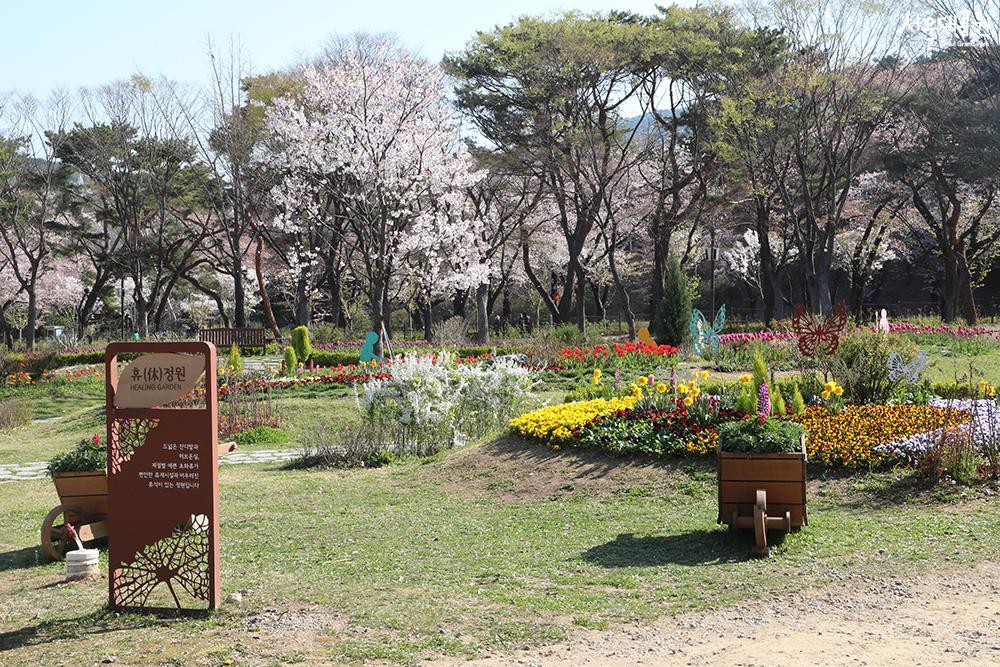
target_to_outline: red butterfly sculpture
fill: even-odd
[[[816,317],[801,304],[795,305],[792,321],[794,330],[798,337],[798,348],[804,356],[813,356],[818,348],[826,355],[834,354],[839,344],[839,337],[847,322],[848,315],[843,301],[838,301],[834,306],[833,311],[827,315],[822,322],[817,321]]]

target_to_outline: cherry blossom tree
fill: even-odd
[[[70,112],[69,98],[64,94],[56,93],[44,104],[30,97],[20,98],[13,106],[15,117],[8,133],[0,139],[0,252],[25,297],[26,319],[26,346],[33,350],[40,311],[40,284],[51,264],[48,260],[54,249],[53,221],[63,214],[65,208],[60,189],[60,181],[66,173],[56,158],[58,148],[65,138],[65,130]]]
[[[365,287],[373,328],[389,330],[394,281],[409,279],[415,270],[431,270],[438,285],[443,274],[450,276],[477,269],[464,253],[469,247],[464,240],[474,217],[465,213],[465,192],[478,179],[461,139],[442,70],[387,39],[357,36],[325,63],[304,68],[301,91],[275,99],[266,116],[271,136],[270,165],[282,176],[272,193],[279,211],[271,224],[284,233],[300,233],[311,225],[322,225],[333,219],[342,223],[343,236],[353,247],[352,273]],[[316,248],[298,242],[299,271],[310,270]],[[455,247],[443,246],[436,235],[445,233]]]

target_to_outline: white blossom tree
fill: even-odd
[[[327,62],[305,68],[300,91],[276,99],[266,115],[271,136],[271,166],[282,176],[272,194],[279,210],[272,225],[281,232],[300,233],[310,225],[341,223],[341,232],[354,249],[351,272],[365,287],[373,328],[389,330],[394,281],[402,280],[414,269],[435,285],[447,284],[442,277],[478,270],[470,260],[473,216],[466,214],[465,192],[477,178],[461,138],[441,69],[387,39],[358,36],[343,44]],[[317,251],[300,244],[299,254]]]

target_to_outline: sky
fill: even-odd
[[[50,90],[96,86],[140,73],[153,77],[161,75],[182,83],[204,84],[208,79],[207,45],[210,38],[222,47],[237,39],[256,73],[278,69],[316,53],[328,36],[362,31],[395,33],[405,45],[436,61],[447,51],[459,50],[477,31],[508,23],[518,16],[546,14],[569,9],[587,11],[615,9],[654,13],[655,0],[466,0],[412,1],[358,0],[354,2],[311,0],[73,0],[0,0],[5,28],[0,45],[0,91],[13,91],[44,97]]]

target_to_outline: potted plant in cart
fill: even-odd
[[[49,512],[42,523],[40,541],[47,555],[54,560],[62,559],[67,551],[76,544],[65,524],[72,524],[81,542],[91,542],[107,536],[107,456],[106,449],[99,435],[81,440],[71,451],[58,455],[49,461],[48,469],[61,502]]]
[[[719,427],[718,465],[718,523],[728,523],[730,529],[751,528],[755,531],[754,555],[769,556],[766,533],[770,528],[796,532],[807,521],[806,498],[806,466],[805,431],[799,424],[770,418],[770,397],[766,383],[762,383],[758,395],[759,413],[747,415],[742,421],[725,423]]]

